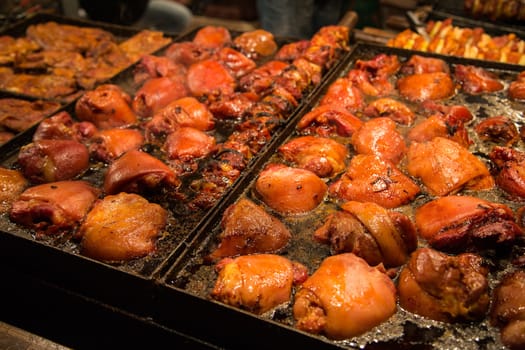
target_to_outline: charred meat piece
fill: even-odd
[[[350,201],[373,202],[386,208],[394,208],[410,203],[420,191],[420,188],[409,177],[404,174],[391,162],[374,155],[366,155],[358,154],[352,158],[346,172],[336,181],[331,184],[329,188],[329,194],[336,199],[342,201]]]
[[[524,349],[525,344],[525,271],[518,270],[506,274],[495,288],[492,306],[490,314],[491,324],[501,329],[501,340],[503,344],[512,350]]]
[[[308,269],[303,265],[276,254],[255,254],[223,259],[217,263],[216,268],[218,276],[211,294],[212,298],[226,304],[258,314],[262,314],[290,301],[293,287],[302,283],[308,276]]]
[[[363,111],[365,115],[371,118],[387,117],[391,119],[395,122],[402,125],[412,125],[416,117],[413,111],[405,104],[392,98],[385,97],[376,99],[368,104]]]
[[[384,208],[374,203],[349,201],[341,206],[342,211],[338,211],[329,215],[324,224],[315,231],[314,237],[321,242],[330,244],[333,254],[348,253],[353,253],[362,258],[373,267],[381,263],[386,267],[396,267],[405,263],[410,253],[417,248],[417,236],[415,226],[406,215]]]
[[[242,91],[247,91],[252,92],[258,94],[262,93],[268,89],[273,85],[275,77],[276,77],[283,72],[285,68],[289,67],[289,63],[281,61],[275,60],[271,60],[254,69],[250,72],[239,79],[239,84],[238,84]]]
[[[296,128],[303,134],[316,134],[323,137],[334,136],[342,136],[344,137],[351,136],[363,125],[363,121],[343,107],[341,107],[336,103],[331,104],[326,104],[317,106],[305,114],[297,124]]]
[[[0,214],[4,214],[9,212],[14,201],[18,199],[19,195],[25,190],[29,183],[24,177],[20,171],[0,167]]]
[[[412,143],[409,148],[407,155],[408,162],[407,169],[410,175],[419,178],[426,187],[428,192],[434,195],[442,196],[456,193],[463,189],[487,190],[494,187],[494,181],[485,163],[478,158],[458,143],[442,137],[435,137],[428,142],[416,143]]]
[[[34,230],[37,238],[41,238],[48,235],[52,236],[56,235],[60,235],[73,232],[81,222],[99,195],[99,190],[88,183],[84,181],[61,181],[43,184],[27,188],[13,204],[9,214],[11,220],[29,229]]]
[[[129,150],[138,150],[144,144],[144,137],[140,131],[136,129],[118,128],[109,129],[103,130],[97,133],[90,139],[90,143],[88,147],[90,155],[92,159],[106,163],[110,163]]]
[[[274,210],[282,214],[303,214],[316,208],[324,199],[327,192],[327,186],[324,181],[312,172],[304,169],[289,167],[282,164],[274,163],[266,166],[259,175],[256,181],[255,188],[258,194],[266,204]]]
[[[330,69],[344,53],[349,50],[349,27],[340,25],[329,25],[320,28],[311,38],[309,47],[305,50],[304,57],[311,62],[323,67],[324,70]]]
[[[275,41],[273,34],[263,29],[258,29],[249,31],[239,34],[233,41],[233,45],[248,57],[252,59],[257,59],[273,55],[277,51],[278,47]]]
[[[74,140],[83,143],[87,143],[92,136],[98,131],[96,126],[90,122],[80,122],[74,121],[69,113],[65,111],[62,111],[42,121],[38,126],[33,136],[33,141],[37,141],[45,139],[53,139]]]
[[[452,97],[456,92],[456,88],[454,82],[448,73],[440,72],[436,72],[432,73],[423,73],[404,76],[397,80],[397,88],[401,96],[412,102],[421,102],[427,100],[442,100]]]
[[[303,57],[307,49],[310,45],[310,40],[303,39],[305,40],[299,40],[286,44],[282,45],[278,50],[274,56],[274,59],[284,61],[290,63],[294,60],[300,57]]]
[[[212,251],[206,258],[209,261],[216,261],[221,258],[242,255],[260,253],[278,253],[284,249],[288,244],[291,238],[291,232],[280,220],[268,213],[260,206],[248,199],[242,198],[237,202],[229,206],[224,213],[221,222],[221,232],[218,237],[219,241],[217,248]]]
[[[325,258],[319,267],[300,287],[296,294],[293,309],[293,315],[296,322],[295,326],[300,330],[315,334],[322,334],[331,339],[337,340],[348,339],[366,332],[390,318],[396,312],[396,289],[394,283],[384,272],[383,267],[372,267],[364,260],[351,253],[344,253]]]
[[[487,118],[475,125],[474,130],[482,141],[495,143],[500,145],[509,147],[511,146],[520,140],[520,134],[514,122],[507,117],[502,115]]]
[[[415,222],[419,235],[429,243],[434,248],[450,252],[460,252],[475,249],[491,249],[510,244],[517,238],[524,234],[523,229],[517,224],[512,210],[506,204],[492,202],[475,197],[464,195],[460,196],[454,195],[449,195],[431,201],[417,208],[415,214]]]
[[[167,223],[167,211],[158,204],[148,202],[146,199],[136,194],[123,192],[116,195],[109,195],[96,202],[93,207],[88,213],[78,232],[80,239],[80,253],[94,259],[109,262],[119,262],[139,258],[153,253],[156,249],[156,242],[161,235]]]
[[[488,268],[483,264],[483,260],[480,256],[470,253],[463,253],[456,256],[451,256],[429,248],[420,248],[412,254],[408,263],[403,268],[399,276],[398,289],[400,306],[410,312],[438,321],[449,322],[481,320],[488,310],[490,301],[488,282]]]
[[[495,146],[490,153],[489,157],[496,166],[496,172],[495,179],[498,186],[510,196],[516,199],[521,199],[525,198],[525,153],[516,149],[507,147]]]
[[[490,93],[502,90],[504,87],[503,83],[499,80],[496,74],[481,67],[470,65],[465,65],[459,64],[455,66],[455,77],[461,86],[461,89],[468,94],[473,94]]]
[[[342,171],[346,168],[346,160],[349,154],[348,149],[342,144],[330,138],[315,136],[301,136],[293,139],[279,147],[278,151],[286,161],[290,162],[301,168],[306,169],[311,171],[321,178],[334,176]]]
[[[261,99],[257,94],[250,92],[234,92],[233,94],[225,96],[220,96],[209,104],[208,107],[214,118],[222,120],[231,119],[240,120],[249,115],[249,111],[257,104],[255,103]]]
[[[110,84],[99,85],[95,90],[88,91],[78,99],[75,105],[75,112],[78,119],[82,121],[87,121],[91,122],[100,129],[106,129],[116,127],[131,125],[137,123],[137,117],[131,107],[131,97],[124,92],[120,87]]]
[[[89,152],[87,147],[83,144],[77,141],[71,140],[53,140],[43,139],[22,146],[18,155],[17,162],[24,176],[33,183],[56,182],[54,181],[70,180],[84,173],[89,168]]]

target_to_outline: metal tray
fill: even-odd
[[[69,242],[55,242],[51,240],[35,240],[32,232],[12,223],[6,215],[0,215],[0,263],[36,276],[41,279],[104,302],[141,314],[149,314],[152,310],[147,301],[137,303],[137,295],[153,297],[152,289],[156,278],[183,252],[200,227],[204,226],[224,198],[228,196],[229,188],[212,208],[183,213],[170,205],[168,219],[169,234],[158,241],[156,252],[150,256],[119,264],[103,263],[80,255],[76,244]],[[37,124],[2,147],[0,157],[0,166],[8,168],[16,168],[16,158],[21,147],[26,144],[30,143],[38,125]],[[132,82],[134,66],[130,66],[107,83],[117,84],[133,96],[136,88]],[[104,170],[98,169],[81,178],[96,185],[101,185]],[[317,88],[313,88],[303,98],[298,107],[290,115],[288,121],[303,108]],[[268,146],[252,159],[235,183],[239,182],[249,171],[260,155],[264,154]],[[191,40],[200,27],[178,38],[177,42]],[[75,120],[75,101],[63,107]],[[277,138],[285,131],[287,123],[283,124],[275,129],[273,138]],[[288,43],[293,39],[285,38],[275,38],[278,45]],[[327,77],[338,68],[337,64],[324,76]],[[233,132],[231,128],[217,128],[217,130]],[[160,50],[155,55],[162,55],[164,51]],[[233,38],[240,33],[231,32]]]
[[[259,172],[269,162],[283,162],[277,153],[277,147],[298,135],[294,127],[303,115],[299,113],[287,128],[287,134],[283,134],[258,161],[253,168],[251,174],[240,182],[210,218],[208,222],[188,245],[188,250],[176,260],[163,277],[158,296],[157,318],[160,322],[180,329],[189,334],[198,334],[228,348],[242,348],[248,344],[255,343],[262,347],[274,346],[282,341],[312,348],[375,349],[501,349],[498,332],[486,322],[467,324],[444,324],[413,315],[399,308],[396,314],[386,322],[361,336],[343,341],[332,341],[323,336],[307,334],[294,328],[291,306],[287,306],[270,315],[258,316],[214,300],[209,296],[217,277],[214,266],[206,263],[204,258],[216,245],[223,213],[227,207],[242,198],[248,198],[266,208],[256,197],[254,187]],[[358,59],[367,60],[381,53],[398,56],[402,63],[414,54],[444,59],[452,68],[455,64],[469,64],[482,67],[497,73],[506,84],[523,69],[519,66],[426,53],[362,43],[358,43],[337,72],[328,79],[302,112],[306,112],[315,106],[331,82],[347,73]],[[320,221],[337,204],[326,201],[311,213],[299,217],[276,215],[292,231],[292,242],[283,255],[306,265],[312,272],[324,257],[329,256],[329,248],[313,241],[312,237],[314,230],[320,226]],[[502,113],[512,116],[520,126],[523,122],[521,118],[525,106],[510,103],[501,91],[491,96],[467,96],[460,93],[444,103],[467,105],[474,115],[485,117]],[[429,200],[429,196],[421,196],[412,205],[419,205]],[[178,314],[175,310],[182,305],[193,313]],[[520,204],[501,199],[514,209]],[[484,148],[476,151],[484,154]],[[525,249],[520,247],[522,255]]]

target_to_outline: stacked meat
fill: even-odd
[[[500,280],[499,269],[521,270],[525,228],[517,217],[523,213],[524,182],[522,141],[515,118],[511,115],[487,116],[458,103],[457,96],[479,97],[499,94],[520,104],[497,74],[479,67],[447,63],[443,59],[413,55],[404,60],[395,55],[378,54],[368,59],[358,59],[328,85],[315,106],[298,121],[295,132],[281,145],[259,173],[246,196],[230,206],[224,214],[217,246],[210,248],[212,261],[227,259],[259,260],[262,254],[276,262],[284,256],[308,268],[309,276],[295,285],[285,284],[288,297],[280,301],[292,309],[294,327],[335,340],[347,339],[362,335],[388,320],[397,309],[442,323],[480,322],[491,317],[492,324],[502,329],[501,341],[510,348],[523,348],[523,279],[519,272],[505,279],[497,290],[491,290],[489,280]],[[259,267],[256,272],[245,269],[227,279],[249,280],[250,284],[230,284],[230,293],[247,295],[257,277],[263,287],[268,279],[275,281],[275,270]],[[312,258],[313,254],[296,255],[302,231],[310,232],[312,244],[327,245],[329,250],[320,261]],[[213,292],[212,297],[237,307],[253,311],[252,305],[263,294],[251,295],[251,300],[219,297]],[[221,269],[225,262],[220,260],[217,284],[225,295],[225,276]],[[297,226],[303,218],[309,227]],[[522,74],[517,74],[512,81],[519,82]]]

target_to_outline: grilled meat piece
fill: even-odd
[[[495,146],[489,154],[489,157],[496,166],[495,175],[496,184],[511,197],[519,200],[525,198],[525,152],[515,149],[507,147]]]
[[[273,34],[263,29],[258,29],[249,31],[242,33],[233,39],[233,45],[248,57],[252,59],[257,59],[273,55],[277,51],[278,47],[275,41]]]
[[[514,122],[507,117],[502,115],[498,116],[495,116],[484,119],[474,126],[474,130],[482,141],[495,143],[503,146],[510,147],[520,140],[520,134]]]
[[[323,137],[334,136],[351,136],[362,126],[363,122],[357,117],[346,109],[339,106],[337,102],[330,104],[318,105],[310,111],[305,114],[297,124],[296,127],[302,134],[316,134]]]
[[[387,97],[375,99],[371,102],[364,108],[363,113],[367,116],[371,118],[387,117],[391,119],[395,122],[402,125],[412,125],[416,117],[415,113],[405,104],[397,100]]]
[[[93,135],[98,132],[97,128],[93,123],[85,121],[86,122],[78,122],[73,120],[70,114],[66,111],[62,111],[42,121],[38,126],[33,136],[33,141],[37,141],[45,139],[53,139],[74,140],[86,144]]]
[[[459,83],[463,91],[468,94],[473,94],[490,93],[502,90],[505,87],[496,74],[485,69],[484,68],[471,65],[465,65],[459,64],[456,65],[454,74],[456,79]]]
[[[134,112],[141,118],[150,118],[158,111],[169,104],[171,102],[184,97],[188,95],[189,93],[185,83],[170,77],[158,77],[149,79],[138,89],[134,95],[131,105]]]
[[[29,184],[27,180],[20,171],[0,167],[0,214],[4,214],[9,212],[14,201],[18,199],[19,195],[24,191]]]
[[[39,100],[32,101],[15,98],[0,98],[0,126],[16,132],[21,132],[27,129],[45,117],[50,115],[61,107],[60,103],[56,102]]]
[[[92,159],[106,163],[110,163],[129,150],[138,150],[144,144],[144,137],[140,131],[136,129],[118,128],[113,128],[99,131],[90,139],[90,143],[88,147],[90,155]]]
[[[319,102],[319,106],[326,105],[337,105],[345,109],[350,112],[355,112],[364,106],[364,97],[361,91],[351,80],[345,77],[341,77],[332,82]]]
[[[192,42],[201,47],[209,49],[218,49],[223,47],[232,43],[232,38],[229,30],[224,27],[220,26],[216,26],[208,25],[198,30],[195,35]]]
[[[431,73],[423,73],[403,76],[397,80],[397,88],[401,96],[413,102],[421,102],[427,100],[442,100],[452,97],[456,92],[456,87],[454,82],[448,73],[440,72],[435,72]]]

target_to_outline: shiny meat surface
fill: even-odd
[[[20,171],[0,167],[0,214],[4,214],[9,212],[14,201],[18,199],[19,195],[24,191],[29,184],[27,180]]]

